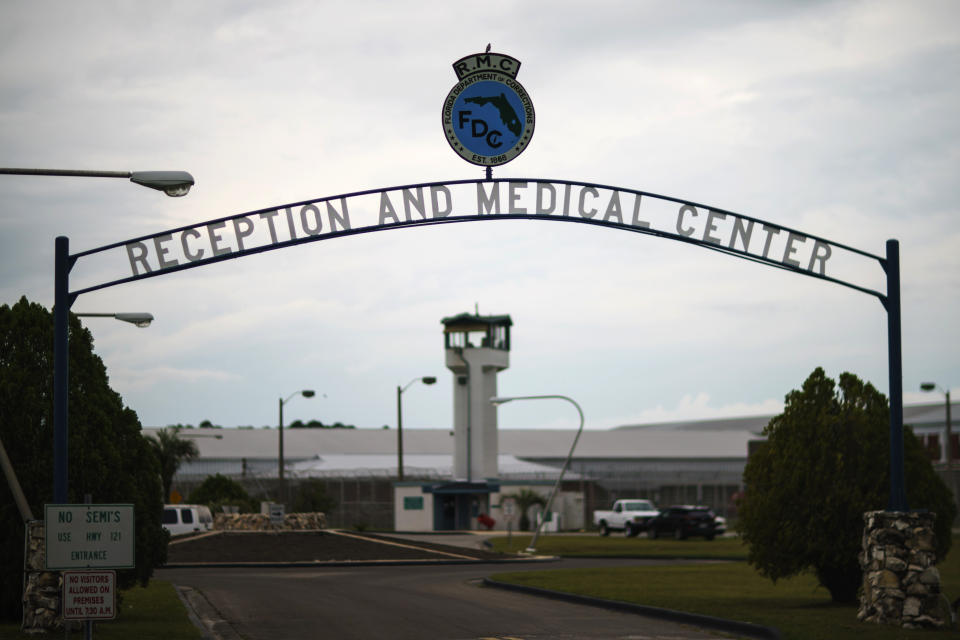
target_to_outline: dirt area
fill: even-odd
[[[503,559],[504,555],[484,550],[450,546],[419,541],[398,540],[368,533],[348,532],[338,533],[326,531],[280,531],[276,532],[221,532],[172,541],[168,548],[168,565],[187,563],[288,562],[408,561],[413,560],[488,560]]]

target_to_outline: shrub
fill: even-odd
[[[889,496],[889,410],[887,399],[870,384],[849,373],[840,374],[838,385],[818,367],[805,381],[802,388],[787,394],[784,412],[772,419],[764,431],[767,440],[750,454],[744,473],[745,493],[740,503],[738,527],[749,547],[748,561],[763,575],[774,581],[810,570],[838,603],[855,601],[862,577],[857,557],[861,546],[864,512],[886,508]],[[957,511],[950,491],[938,477],[917,438],[907,429],[904,434],[905,473],[908,504],[915,509],[928,509],[936,513],[937,556],[942,560],[951,546],[951,526]]]

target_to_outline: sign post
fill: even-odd
[[[512,531],[517,512],[517,504],[515,498],[506,497],[501,499],[501,507],[504,518],[506,520],[508,532],[508,548],[512,540]]]

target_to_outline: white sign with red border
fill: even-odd
[[[63,571],[63,618],[70,620],[97,620],[114,619],[116,615],[116,570],[97,570],[93,571]]]

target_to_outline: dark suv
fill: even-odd
[[[692,536],[702,536],[711,541],[716,535],[715,515],[708,507],[684,505],[678,505],[662,509],[659,515],[648,521],[645,527],[649,538],[655,538],[666,535],[671,535],[679,540]]]

